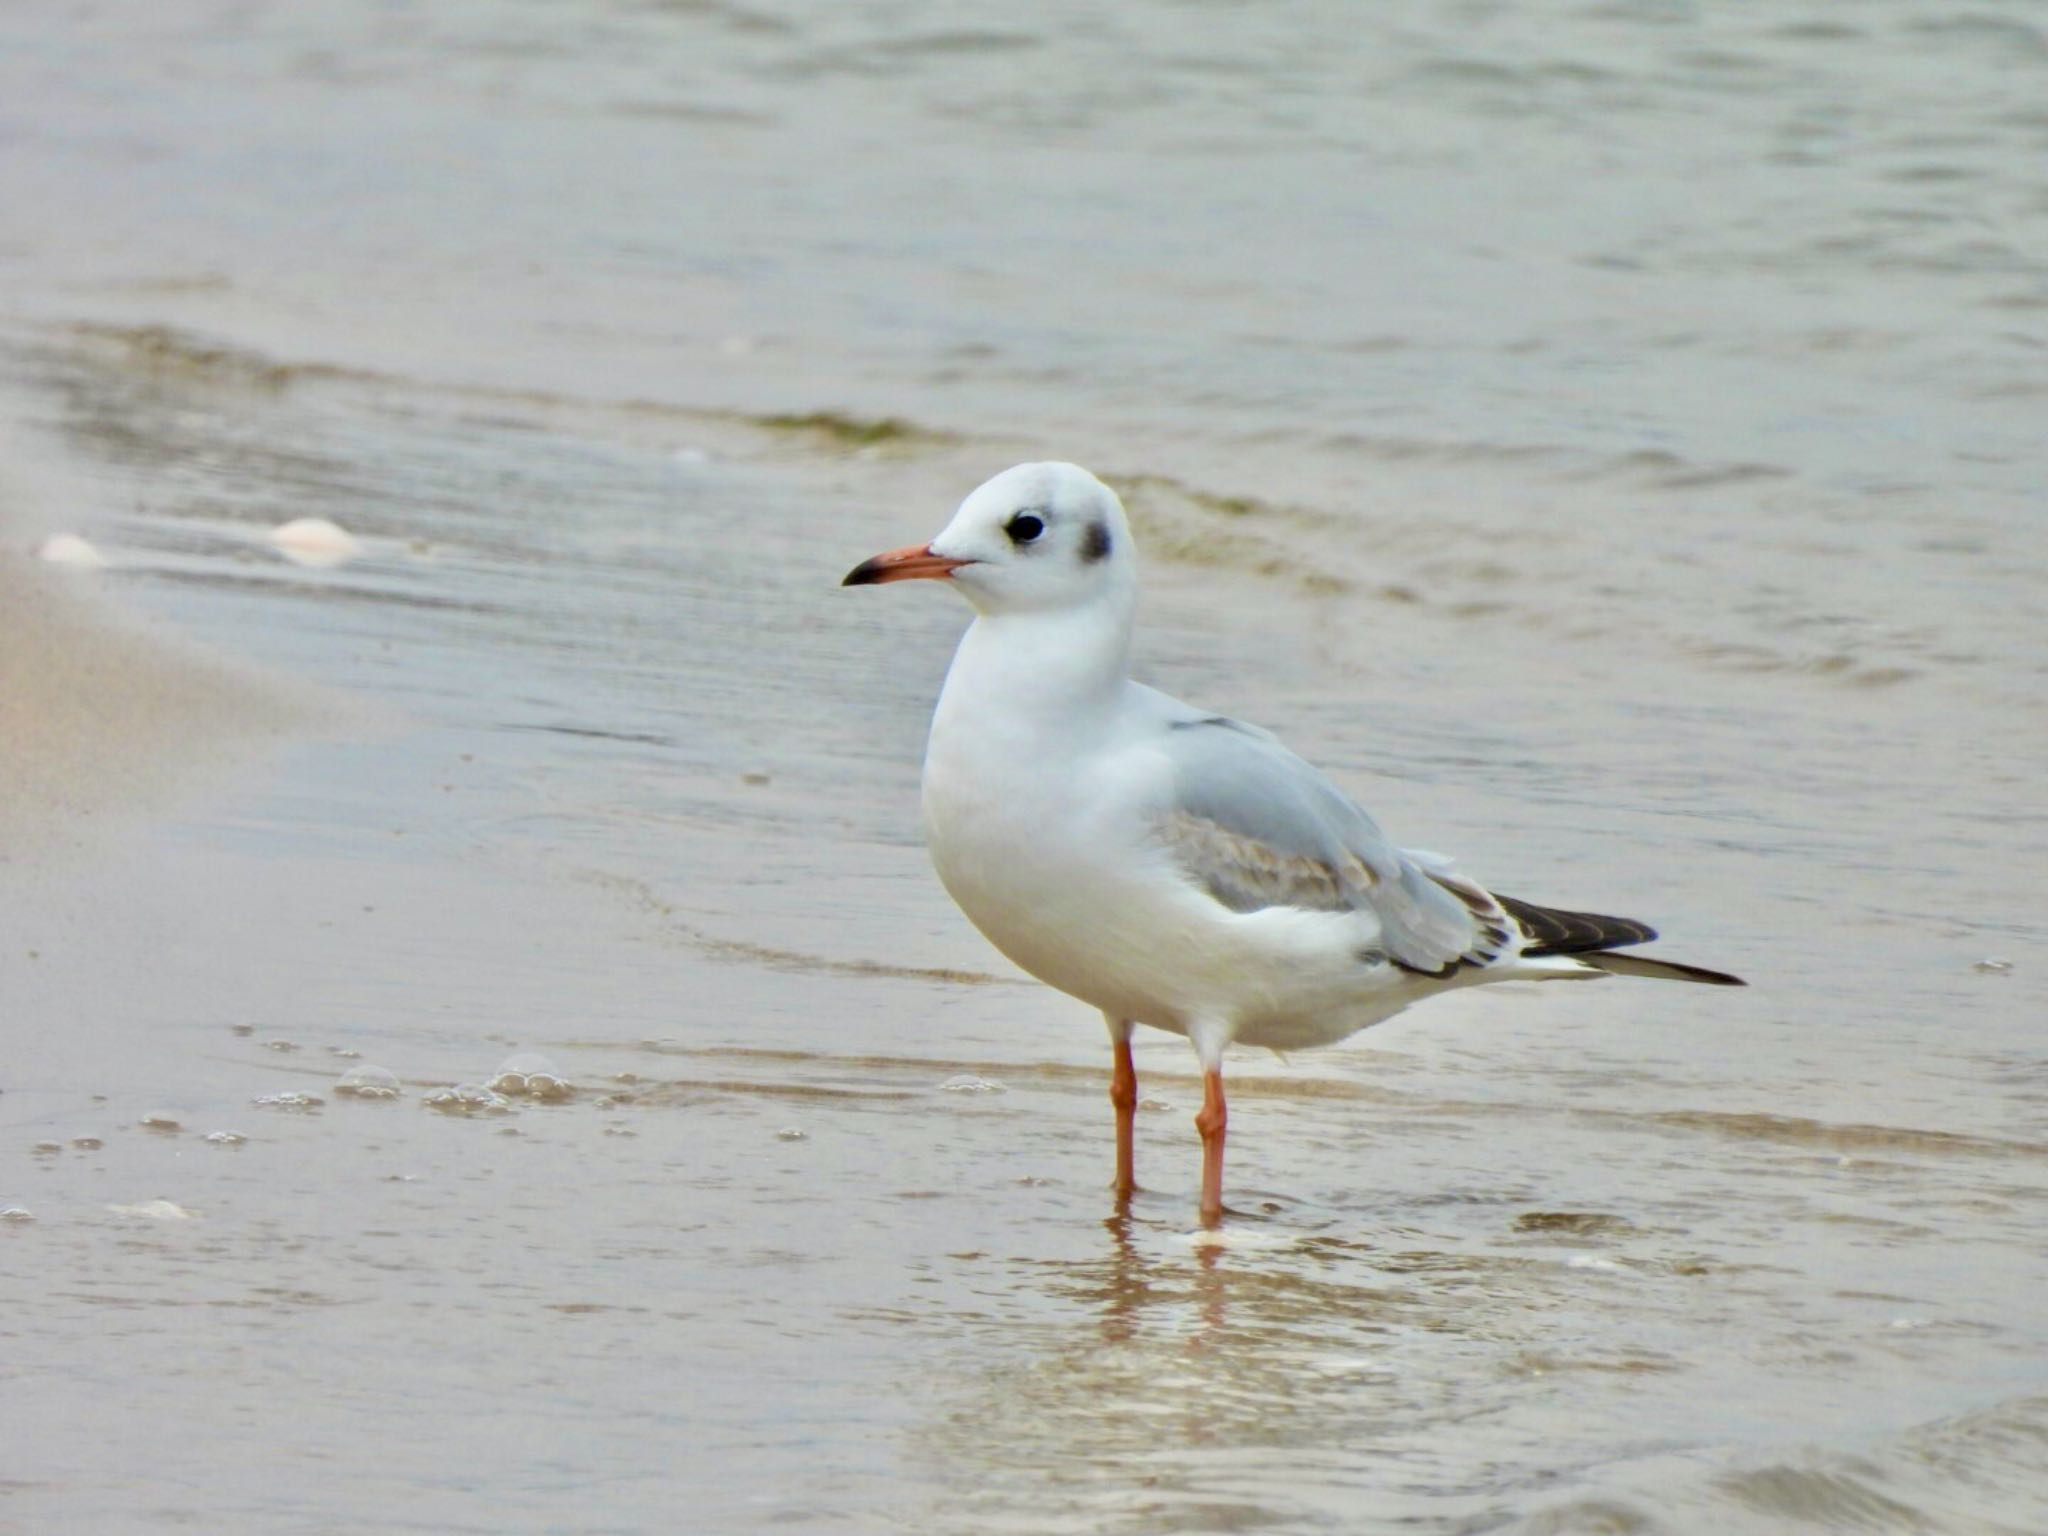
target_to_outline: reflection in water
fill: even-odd
[[[1969,1506],[1984,1469],[1924,1454],[1956,1435],[1914,1403],[1904,1432],[1871,1458],[1823,1455],[1798,1468],[1781,1462],[1783,1415],[1887,1420],[1885,1407],[1840,1396],[1821,1379],[1855,1355],[1827,1342],[1829,1327],[1801,1317],[1812,1276],[1759,1274],[1691,1257],[1680,1231],[1657,1235],[1602,1212],[1528,1212],[1503,1220],[1505,1246],[1396,1246],[1317,1229],[1333,1212],[1233,1219],[1212,1235],[1147,1215],[1144,1196],[1103,1221],[1096,1251],[1068,1258],[1013,1258],[1003,1305],[961,1324],[961,1380],[911,1432],[913,1459],[948,1494],[943,1513],[921,1512],[930,1529],[1149,1532],[1353,1528],[1362,1515],[1433,1531],[1769,1530],[1818,1506],[1879,1510],[1871,1530],[1928,1530],[1924,1510]],[[2008,1444],[2039,1434],[2041,1399],[2021,1397],[1966,1419],[1973,1442]],[[1785,1318],[1768,1339],[1744,1337],[1729,1307],[1764,1303]],[[2016,1473],[2003,1497],[2025,1510],[2032,1487]],[[1913,1329],[1895,1317],[1887,1329],[1910,1349]]]
[[[1406,1432],[1443,1394],[1431,1381],[1397,1370],[1390,1347],[1397,1334],[1433,1326],[1416,1294],[1387,1280],[1361,1245],[1234,1225],[1220,1234],[1194,1234],[1124,1208],[1102,1224],[1105,1241],[1096,1256],[1061,1262],[1018,1262],[1058,1306],[1030,1321],[1000,1320],[1003,1342],[975,1340],[1003,1354],[918,1430],[919,1449],[957,1501],[958,1529],[1104,1529],[1144,1531],[1257,1529],[1299,1518],[1307,1504],[1339,1508],[1375,1467],[1396,1463]],[[1457,1352],[1455,1342],[1437,1358],[1445,1370]]]

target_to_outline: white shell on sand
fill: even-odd
[[[363,549],[360,541],[336,524],[326,518],[310,517],[291,520],[273,529],[269,536],[271,544],[288,559],[303,566],[319,567],[336,565],[358,556]]]
[[[113,1214],[159,1220],[188,1220],[194,1218],[195,1213],[168,1200],[159,1198],[134,1204],[110,1204],[106,1209]]]
[[[52,564],[78,569],[101,569],[107,567],[108,561],[93,544],[78,535],[65,533],[48,536],[38,545],[35,552],[39,559]]]

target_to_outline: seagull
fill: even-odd
[[[1231,1043],[1286,1051],[1334,1043],[1436,994],[1493,982],[1640,976],[1737,987],[1735,975],[1617,950],[1658,937],[1640,921],[1543,907],[1486,889],[1438,855],[1397,847],[1363,809],[1267,730],[1181,702],[1129,677],[1138,570],[1131,530],[1117,494],[1080,466],[1049,461],[1012,467],[975,489],[931,543],[880,553],[851,570],[843,586],[925,579],[950,583],[974,608],[934,712],[922,776],[923,817],[930,853],[943,886],[984,937],[1026,972],[1102,1012],[1114,1051],[1110,1095],[1116,1118],[1115,1195],[1121,1205],[1134,1195],[1135,1026],[1146,1025],[1186,1037],[1203,1070],[1201,1223],[1221,1223],[1226,1107],[1221,1064]]]

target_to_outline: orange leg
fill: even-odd
[[[1221,1068],[1210,1068],[1204,1072],[1204,1102],[1194,1121],[1202,1138],[1204,1151],[1200,1216],[1204,1227],[1214,1228],[1219,1225],[1223,1214],[1222,1180],[1227,1114]]]
[[[1114,1062],[1110,1090],[1110,1098],[1116,1114],[1116,1174],[1113,1189],[1119,1201],[1128,1201],[1136,1189],[1134,1170],[1134,1118],[1138,1098],[1137,1083],[1130,1039],[1126,1037],[1113,1040]]]

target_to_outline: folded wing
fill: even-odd
[[[1447,975],[1463,964],[1485,964],[1507,947],[1511,927],[1487,893],[1395,846],[1362,809],[1269,733],[1228,718],[1190,714],[1166,722],[1162,743],[1174,775],[1174,799],[1159,829],[1184,871],[1220,903],[1242,913],[1280,907],[1359,914],[1362,946],[1382,949],[1395,964],[1427,975]]]

